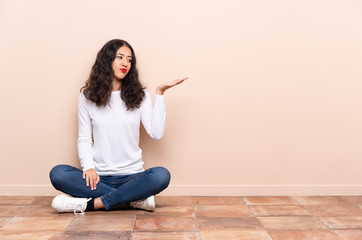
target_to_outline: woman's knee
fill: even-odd
[[[162,167],[155,167],[153,170],[155,174],[154,175],[157,182],[159,186],[163,186],[161,187],[165,188],[169,185],[171,177],[171,175],[169,171],[166,168]]]
[[[64,175],[65,171],[69,169],[71,167],[68,165],[58,165],[54,167],[53,167],[50,172],[49,175],[51,183],[55,186],[63,179],[64,179]]]

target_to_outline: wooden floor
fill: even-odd
[[[0,196],[0,239],[34,239],[38,240],[53,239],[95,239],[99,240],[118,239],[215,239],[220,240],[229,239],[298,240],[302,239],[311,240],[362,240],[362,196],[315,196],[295,197],[291,196],[277,197],[197,197],[193,196],[179,197],[156,197],[157,210],[152,213],[139,210],[106,211],[88,212],[84,215],[75,215],[71,213],[59,214],[50,207],[52,197],[16,197]]]

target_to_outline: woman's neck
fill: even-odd
[[[112,84],[112,91],[117,91],[121,90],[121,81],[119,80],[113,79]]]

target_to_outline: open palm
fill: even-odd
[[[178,79],[166,82],[159,85],[156,90],[157,94],[163,95],[163,94],[166,90],[179,84],[180,84],[187,79],[189,78],[187,77],[186,77],[182,79]]]

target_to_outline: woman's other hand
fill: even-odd
[[[186,77],[182,79],[178,79],[167,82],[164,83],[159,85],[156,89],[156,94],[161,95],[163,95],[166,90],[177,85],[181,83],[187,79],[189,78],[187,77]]]
[[[84,172],[83,173],[83,179],[86,179],[86,183],[87,187],[90,186],[91,190],[96,190],[96,185],[99,183],[100,179],[99,175],[96,173],[95,169],[91,168]]]

